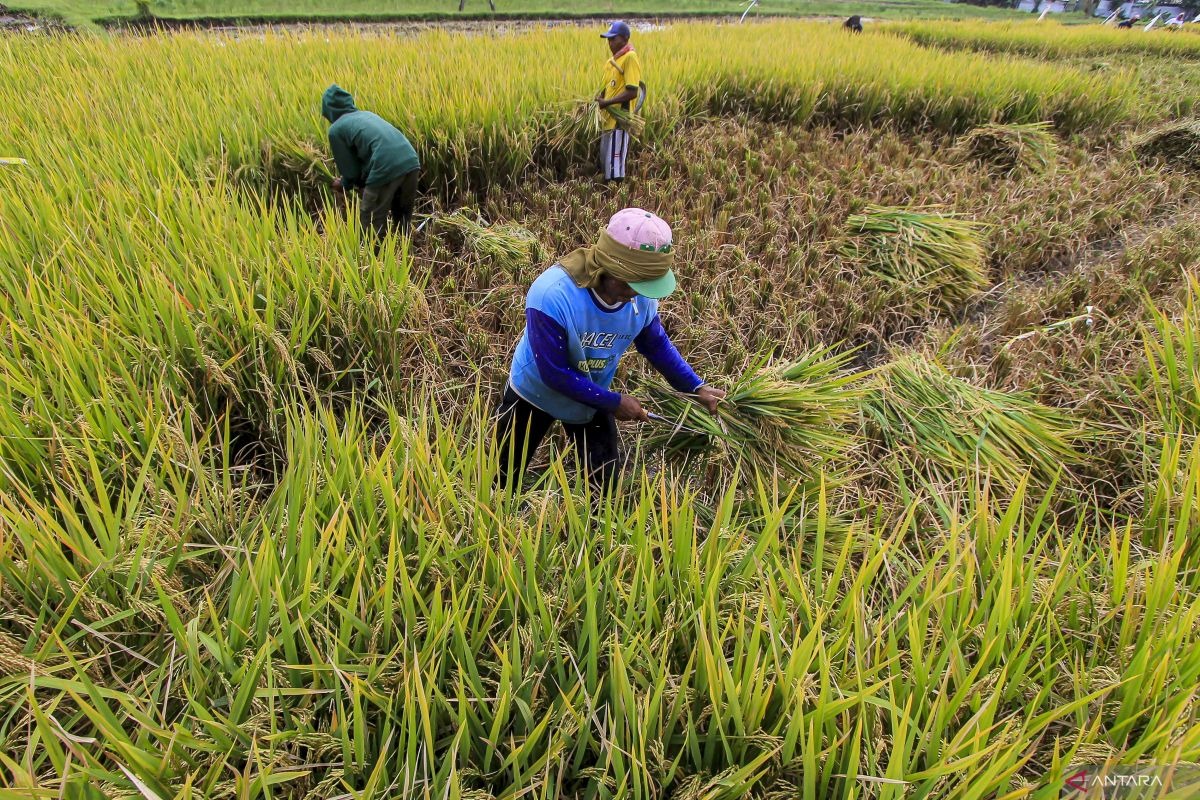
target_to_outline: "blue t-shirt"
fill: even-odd
[[[657,314],[658,301],[640,296],[616,306],[607,306],[591,290],[580,288],[561,266],[555,265],[541,274],[530,287],[526,303],[526,328],[514,354],[509,382],[515,392],[526,401],[566,423],[583,424],[591,420],[597,408],[612,411],[619,405],[621,395],[609,390],[621,357],[633,343],[678,391],[693,392],[702,383],[667,338]]]

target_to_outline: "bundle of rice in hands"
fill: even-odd
[[[544,112],[544,137],[546,146],[554,152],[569,151],[585,141],[590,141],[600,128],[600,111],[594,101],[571,101],[566,108],[556,107]]]
[[[899,453],[923,474],[942,484],[973,474],[990,475],[993,480],[1012,488],[1028,470],[1035,485],[1047,487],[1062,467],[1081,464],[1084,458],[1075,445],[1089,435],[1082,425],[1063,412],[1038,403],[1024,395],[980,388],[950,374],[938,363],[919,355],[905,355],[877,371],[877,384],[863,408],[871,432],[886,449]]]
[[[1151,159],[1161,157],[1172,165],[1200,171],[1200,119],[1190,119],[1171,122],[1149,131],[1134,138],[1131,145],[1140,157]]]
[[[606,110],[616,118],[620,127],[625,130],[636,136],[640,135],[644,131],[645,125],[645,118],[633,111],[628,111],[616,106],[611,106]]]
[[[855,417],[865,390],[859,386],[865,373],[846,372],[853,351],[835,355],[826,347],[793,362],[769,365],[761,362],[749,370],[730,387],[715,416],[661,382],[646,389],[654,410],[672,424],[664,423],[652,432],[648,444],[663,447],[669,452],[716,452],[743,460],[762,470],[777,469],[790,475],[813,476],[826,464],[845,454],[855,439],[845,426]]]
[[[464,248],[510,272],[543,258],[544,252],[540,242],[533,233],[521,226],[511,223],[489,225],[475,213],[464,208],[454,213],[437,217],[437,225],[454,233],[461,241]]]
[[[990,163],[1009,173],[1022,169],[1038,173],[1046,171],[1057,158],[1057,144],[1052,132],[1052,125],[1047,122],[1026,124],[989,124],[974,128],[957,142],[954,151],[961,158],[971,158]]]
[[[988,286],[983,243],[984,224],[935,213],[923,208],[898,208],[871,206],[847,219],[848,240],[840,249],[840,254],[865,271],[896,285],[907,293],[926,295],[943,308],[954,308]]]
[[[590,143],[603,128],[604,113],[593,99],[585,101],[571,101],[565,110],[557,107],[545,113],[546,120],[544,137],[546,146],[551,150],[557,152],[569,151],[584,142]],[[617,107],[610,107],[607,111],[617,118],[622,128],[637,136],[644,130],[645,122],[644,118],[637,114]]]
[[[324,184],[335,177],[332,159],[327,150],[303,139],[291,139],[276,141],[268,139],[262,143],[263,161],[268,177],[275,176],[294,178],[304,184]]]

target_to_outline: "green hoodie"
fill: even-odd
[[[419,168],[419,159],[408,139],[392,125],[373,113],[357,109],[351,94],[333,83],[324,93],[322,100],[322,116],[331,123],[328,133],[330,144],[336,164],[347,187],[352,188],[389,183]]]

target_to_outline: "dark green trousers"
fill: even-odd
[[[384,237],[388,231],[389,224],[398,228],[401,233],[406,233],[409,229],[413,215],[420,173],[419,169],[410,172],[396,180],[383,184],[369,185],[364,188],[360,205],[360,219],[364,232],[369,231],[378,239]]]

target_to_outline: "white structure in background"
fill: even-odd
[[[1048,13],[1063,13],[1066,9],[1066,3],[1061,0],[1022,0],[1018,8],[1018,10],[1030,13],[1040,10],[1042,12],[1038,19],[1042,19]]]
[[[1106,18],[1105,24],[1109,24],[1111,15],[1115,13],[1117,21],[1139,15],[1143,19],[1148,19],[1154,15],[1163,15],[1174,20],[1182,14],[1186,22],[1187,11],[1180,6],[1168,4],[1156,4],[1152,2],[1117,2],[1113,0],[1100,0],[1094,12],[1094,16]],[[1192,21],[1200,21],[1199,15]]]

